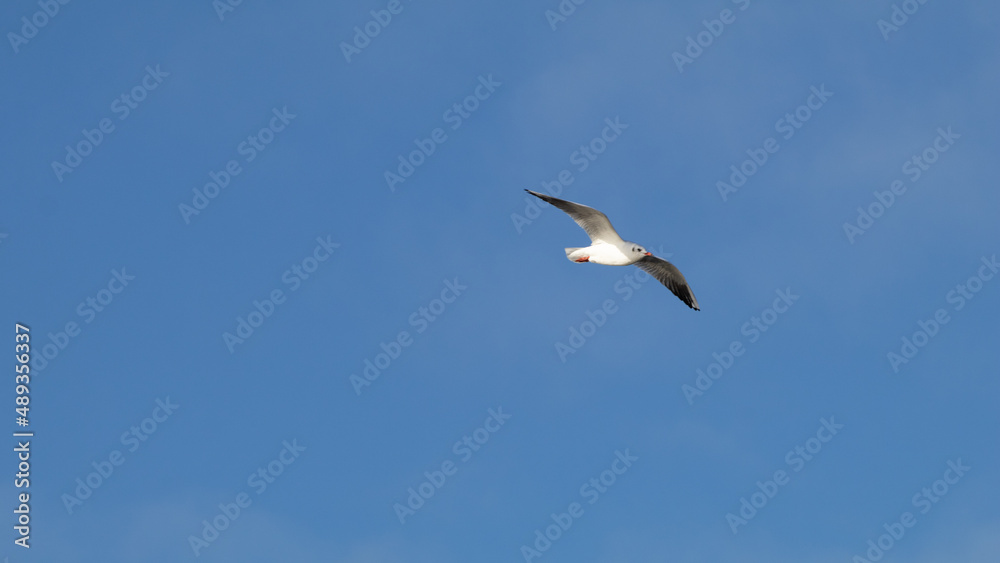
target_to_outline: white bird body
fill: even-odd
[[[602,212],[587,206],[552,197],[529,190],[525,191],[566,212],[582,228],[586,231],[591,240],[591,245],[587,247],[565,248],[566,255],[569,260],[579,263],[590,262],[603,265],[618,266],[635,265],[655,278],[674,293],[677,297],[694,310],[700,310],[697,300],[680,271],[671,263],[654,256],[640,245],[622,239],[617,233],[606,216]]]
[[[631,265],[642,259],[645,254],[637,254],[628,250],[637,245],[623,241],[624,244],[620,246],[612,243],[600,242],[584,248],[566,248],[567,258],[575,262],[591,262],[603,265],[616,266],[624,266]]]

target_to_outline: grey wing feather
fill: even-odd
[[[670,262],[653,256],[645,256],[634,264],[647,272],[669,289],[688,306],[695,310],[701,310],[692,291],[681,272]]]
[[[614,243],[623,242],[621,238],[614,229],[606,215],[596,209],[580,204],[560,199],[529,190],[524,190],[529,193],[564,211],[581,227],[585,230],[593,243],[604,242]]]

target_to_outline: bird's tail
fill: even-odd
[[[579,253],[577,252],[583,250],[583,247],[578,247],[574,248],[564,248],[568,259],[575,262],[585,253]]]

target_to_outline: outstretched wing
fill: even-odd
[[[605,214],[591,207],[560,199],[529,190],[525,191],[566,212],[576,223],[584,229],[590,238],[592,243],[604,242],[613,244],[624,242],[612,226]]]
[[[697,300],[682,274],[674,265],[667,261],[651,255],[644,257],[634,264],[644,270],[664,285],[686,304],[694,310],[700,310]]]

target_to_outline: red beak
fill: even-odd
[[[647,256],[651,256],[653,255],[649,252],[646,252],[645,255]]]

